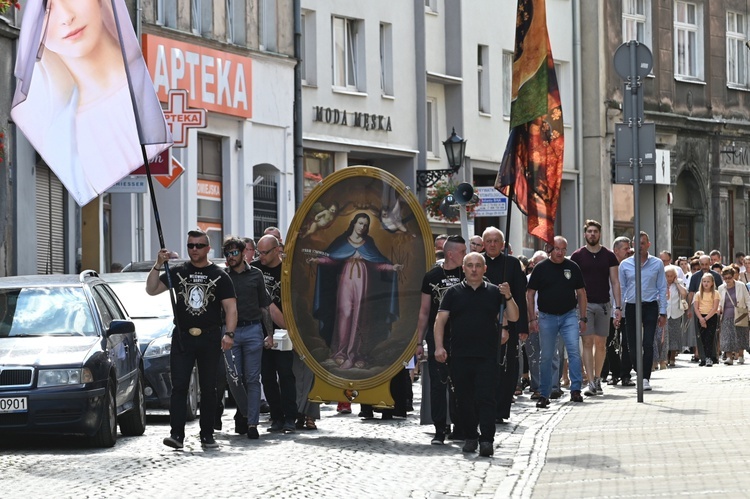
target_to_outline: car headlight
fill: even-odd
[[[168,334],[157,338],[152,341],[148,346],[145,351],[143,357],[146,358],[152,358],[166,356],[171,353],[171,338]]]
[[[74,369],[48,369],[39,371],[38,387],[45,387],[71,385],[78,385],[93,382],[93,377],[89,368],[78,368]]]

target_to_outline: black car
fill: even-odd
[[[78,434],[86,436],[95,446],[110,447],[116,443],[118,422],[122,434],[127,436],[144,434],[146,422],[140,352],[134,325],[114,292],[95,272],[89,270],[77,275],[39,275],[0,278],[0,433]]]
[[[145,403],[148,409],[168,409],[170,405],[171,387],[171,378],[170,359],[173,324],[173,312],[168,292],[154,296],[148,295],[145,289],[148,272],[130,272],[102,274],[101,276],[112,288],[121,300],[136,326],[143,362]],[[187,419],[192,420],[196,418],[200,399],[200,393],[197,368],[194,367],[188,390]]]

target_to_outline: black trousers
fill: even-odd
[[[652,368],[654,348],[653,347],[655,332],[659,315],[658,302],[642,302],[642,325],[643,329],[642,346],[642,352],[636,352],[636,335],[639,328],[635,321],[636,309],[635,304],[630,303],[626,304],[626,315],[629,319],[626,323],[627,339],[632,367],[637,365],[637,359],[636,355],[642,354],[643,364],[643,379],[650,380]]]
[[[517,385],[519,368],[518,353],[518,337],[511,336],[505,345],[501,346],[501,353],[504,359],[504,365],[499,365],[497,369],[495,392],[496,406],[496,418],[501,418],[506,419],[510,418],[510,412],[515,390]]]
[[[261,379],[267,402],[270,408],[270,416],[272,421],[281,421],[287,423],[294,423],[297,415],[296,392],[296,381],[293,370],[293,351],[281,351],[264,348],[261,363]]]
[[[213,434],[214,428],[216,400],[217,373],[221,351],[221,330],[217,327],[214,331],[206,332],[197,337],[182,333],[182,349],[177,343],[177,331],[173,331],[172,348],[170,356],[170,362],[172,389],[170,401],[170,415],[171,435],[178,436],[184,438],[187,413],[187,398],[190,379],[193,368],[197,364],[201,394],[201,406],[208,409],[200,411],[200,436],[209,436]]]
[[[457,414],[456,398],[449,383],[449,370],[448,365],[436,361],[432,355],[429,355],[427,362],[430,379],[430,400],[431,418],[435,427],[436,432],[444,432],[447,428],[448,415],[455,426],[459,427],[459,418]]]
[[[466,438],[489,442],[494,442],[496,405],[494,394],[498,368],[496,355],[486,358],[460,357],[451,359],[451,374],[455,387],[459,416]],[[479,425],[479,435],[476,429]],[[515,374],[511,377],[515,380]]]
[[[714,361],[717,361],[716,343],[715,339],[718,322],[718,316],[716,314],[706,321],[706,328],[702,328],[698,322],[700,339],[702,343],[706,359],[710,358]],[[705,315],[703,315],[704,319]]]

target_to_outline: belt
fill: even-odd
[[[192,327],[194,328],[190,328],[186,331],[192,336],[197,337],[204,333],[216,332],[220,331],[220,329],[215,327],[213,328],[200,328]]]
[[[252,320],[248,321],[238,321],[236,327],[244,327],[261,323],[261,320]]]

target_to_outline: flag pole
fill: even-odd
[[[116,0],[111,0],[111,5],[123,60],[124,68],[128,85],[128,89],[141,149],[143,164],[145,169],[152,207],[160,248],[166,248],[161,223],[157,202],[153,185],[152,177],[149,160],[143,138],[142,126],[136,98],[134,92],[132,80],[125,51],[125,47],[120,22],[115,4]],[[177,309],[173,283],[170,272],[168,261],[165,261],[164,266],[173,314],[175,327],[176,340],[179,350],[183,349],[181,331],[177,317]]]
[[[511,217],[514,194],[514,182],[509,184],[508,199],[508,211],[506,221],[505,242],[503,252],[504,257],[503,262],[503,280],[507,281],[509,246],[508,240],[511,226]],[[503,345],[501,340],[500,342],[497,355],[497,363],[506,367],[507,370],[507,348],[505,348],[503,354]],[[499,322],[501,329],[500,333],[502,341],[502,328],[503,316],[507,302],[503,296],[499,311]]]

